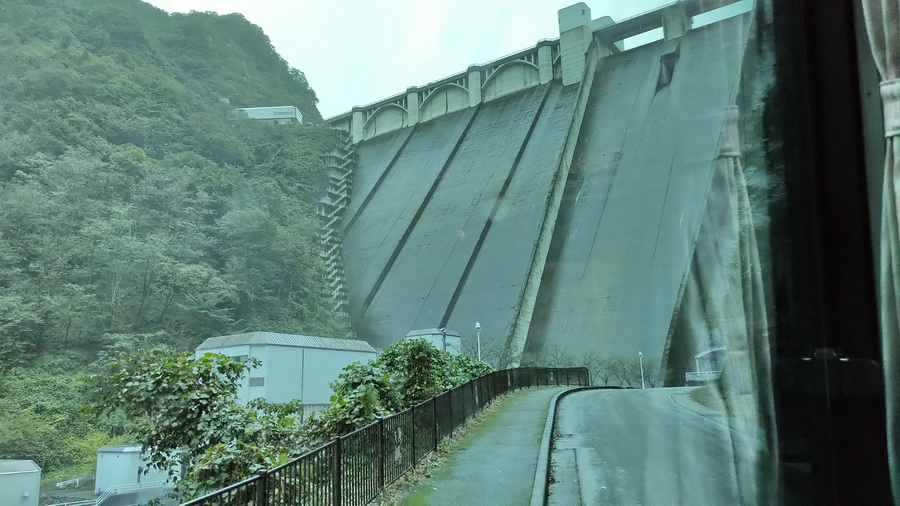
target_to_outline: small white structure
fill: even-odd
[[[726,359],[727,347],[717,347],[699,353],[695,355],[695,359],[696,371],[686,372],[686,383],[690,385],[711,382],[719,379]]]
[[[427,341],[439,350],[445,351],[454,355],[458,355],[462,353],[461,344],[461,337],[459,333],[455,331],[437,328],[429,328],[425,329],[413,330],[406,335],[405,339],[423,339]]]
[[[33,460],[12,460],[0,459],[0,504],[7,506],[37,506],[39,501],[41,469]]]
[[[377,350],[364,341],[259,331],[255,332],[209,338],[196,349],[196,356],[200,357],[206,353],[216,353],[225,355],[242,362],[252,358],[260,359],[261,365],[251,370],[238,384],[238,399],[243,405],[255,398],[263,398],[270,402],[281,403],[299,400],[304,404],[304,413],[328,405],[333,392],[329,384],[337,379],[343,368],[354,362],[365,362],[377,358]]]
[[[303,124],[302,114],[297,107],[291,106],[276,106],[272,107],[239,108],[234,111],[238,117],[242,112],[247,118],[273,124],[287,124],[294,123]]]
[[[167,472],[151,466],[148,459],[144,456],[140,445],[112,445],[100,447],[97,454],[97,464],[95,478],[95,493],[99,494],[108,491],[117,493],[125,490],[132,491],[144,488],[157,488],[166,486],[169,479]]]

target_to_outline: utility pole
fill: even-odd
[[[477,341],[477,358],[480,362],[481,360],[481,355],[480,334],[481,326],[478,320],[475,322],[475,326]]]
[[[642,351],[639,351],[638,355],[639,355],[640,366],[641,376],[641,381],[642,389],[646,388],[645,387],[644,378],[644,373],[642,359]]]

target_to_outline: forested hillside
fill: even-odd
[[[299,71],[292,68],[275,52],[262,30],[239,15],[169,14],[136,0],[0,0],[0,458],[33,458],[53,477],[88,469],[91,454],[123,430],[115,422],[93,420],[79,410],[83,398],[81,378],[102,350],[170,345],[190,350],[208,336],[259,329],[343,337],[348,330],[323,297],[324,271],[315,242],[315,221],[311,193],[324,174],[319,155],[331,146],[334,136],[325,126],[273,125],[227,120],[234,107],[294,105],[313,123],[320,119],[314,94]]]

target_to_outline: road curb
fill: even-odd
[[[531,506],[544,506],[546,503],[549,481],[550,463],[550,454],[553,430],[555,426],[556,412],[558,404],[562,397],[571,393],[581,391],[599,389],[599,387],[593,386],[588,386],[584,387],[573,387],[558,393],[552,398],[539,451],[538,459],[535,474],[534,483],[531,501]]]
[[[759,446],[759,448],[765,448],[766,442],[765,436],[762,431],[742,423],[739,419],[719,412],[713,409],[703,405],[691,399],[687,393],[671,394],[672,403],[683,409],[691,412],[711,422],[721,426],[755,441]]]
[[[727,418],[727,415],[721,412],[697,402],[690,398],[690,392],[680,392],[671,395],[672,402],[677,406],[688,411],[690,411],[700,416],[716,420]]]

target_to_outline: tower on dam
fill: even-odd
[[[596,19],[582,2],[559,12],[560,36],[520,52],[331,118],[328,123],[347,132],[356,149],[350,197],[339,226],[351,321],[358,336],[380,347],[402,339],[411,329],[442,327],[458,331],[474,344],[476,320],[486,358],[505,365],[517,365],[525,352],[549,351],[612,358],[638,357],[658,364],[667,384],[680,384],[708,359],[713,369],[726,362],[753,368],[759,360],[756,349],[766,346],[767,319],[759,259],[742,164],[741,130],[756,93],[747,83],[760,59],[753,49],[755,5],[736,12],[731,1],[686,0],[624,20]],[[663,31],[662,39],[632,48],[623,47],[623,40],[652,30]],[[729,14],[702,26],[697,20],[719,9]]]

